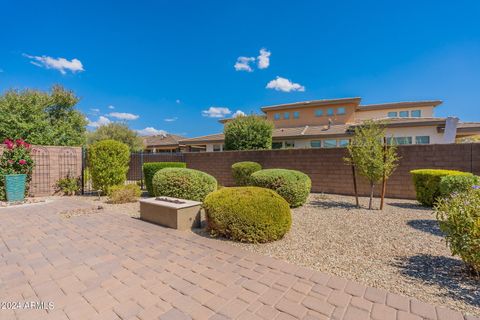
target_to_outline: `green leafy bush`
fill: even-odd
[[[5,188],[4,175],[15,174],[26,174],[27,176],[26,181],[25,196],[27,196],[29,192],[29,186],[32,176],[33,169],[35,165],[34,161],[31,156],[31,145],[20,139],[12,140],[6,138],[3,142],[5,148],[0,156],[0,201],[6,200],[6,193]]]
[[[197,201],[203,201],[207,195],[217,189],[217,182],[214,177],[204,172],[192,169],[182,168],[165,168],[155,173],[153,180],[153,194],[156,196],[166,196]]]
[[[450,197],[439,199],[435,207],[437,220],[439,220],[440,228],[445,235],[447,243],[450,248],[453,255],[458,255],[469,266],[480,275],[480,190],[473,188],[467,191],[455,194]]]
[[[272,190],[256,187],[234,187],[232,188],[223,188],[208,195],[205,200],[204,205],[207,217],[207,228],[213,236],[223,236],[237,241],[259,243],[267,242],[277,240],[283,237],[286,232],[290,229],[291,223],[291,214],[288,202]]]
[[[307,199],[311,189],[311,179],[305,174],[299,171],[283,169],[266,169],[255,172],[251,176],[251,181],[254,186],[262,187],[274,190],[288,202],[291,207],[297,207],[303,205]]]
[[[476,185],[480,185],[480,177],[473,175],[450,175],[442,177],[440,183],[439,187],[440,195],[443,197],[447,197],[455,193],[465,192],[471,189]]]
[[[143,169],[144,179],[147,190],[150,195],[154,195],[153,189],[152,180],[156,172],[162,169],[169,167],[187,168],[186,167],[186,163],[182,162],[149,162],[143,164]]]
[[[232,165],[232,174],[234,179],[237,186],[245,186],[250,185],[250,178],[252,173],[262,170],[262,169],[261,165],[255,162],[246,161],[244,162],[238,162]]]
[[[240,116],[227,122],[224,127],[225,143],[225,150],[247,150],[270,149],[272,148],[272,141],[273,123],[263,117],[255,115],[250,115],[248,116]]]
[[[117,185],[121,185],[125,182],[127,173],[129,168],[130,155],[129,148],[126,144],[112,140],[104,140],[95,143],[90,146],[88,151],[89,159],[88,165],[92,180],[93,188],[97,190],[101,190],[103,193],[108,194],[111,187]]]
[[[456,175],[471,176],[473,174],[454,170],[424,169],[411,170],[410,172],[412,175],[415,188],[416,192],[416,197],[419,202],[423,205],[432,207],[435,202],[441,195],[440,190],[440,182],[442,177]]]
[[[109,203],[119,204],[132,202],[136,202],[141,195],[141,188],[136,184],[130,184],[126,185],[121,185],[113,186],[109,188]]]
[[[80,190],[80,180],[77,178],[69,175],[66,177],[58,180],[57,185],[57,192],[61,192],[64,196],[65,195],[69,196],[77,194]]]

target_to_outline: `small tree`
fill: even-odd
[[[372,205],[374,193],[374,185],[383,179],[387,179],[393,172],[397,166],[397,162],[399,158],[396,151],[396,147],[392,145],[385,147],[383,141],[386,133],[383,125],[374,121],[366,121],[361,126],[357,126],[353,137],[348,147],[349,156],[345,158],[346,162],[353,165],[358,173],[363,176],[369,181],[370,187],[370,192],[369,209],[372,209]]]
[[[224,128],[225,142],[225,150],[247,150],[272,149],[272,139],[273,123],[260,116],[254,115],[250,115],[248,116],[240,116],[226,123]]]
[[[114,122],[99,127],[94,131],[87,133],[87,143],[92,144],[99,141],[106,140],[113,140],[121,142],[129,146],[130,151],[135,152],[140,151],[144,149],[144,144],[142,138],[138,136],[137,132],[129,128],[127,124],[123,123]]]

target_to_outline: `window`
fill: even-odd
[[[283,143],[281,142],[272,142],[272,149],[282,149],[283,145]]]
[[[288,112],[284,112],[284,119],[289,119],[290,117],[290,113]]]
[[[337,141],[334,139],[330,139],[322,141],[324,142],[324,148],[335,148],[337,145]]]
[[[409,111],[400,111],[399,114],[400,117],[404,118],[409,117]]]
[[[323,111],[322,109],[318,109],[316,110],[315,111],[315,116],[318,117],[323,116]]]
[[[213,150],[214,152],[218,152],[222,150],[222,146],[217,144],[214,144],[213,146]]]
[[[411,113],[411,117],[421,117],[421,110],[412,110]]]
[[[416,136],[415,141],[416,144],[430,144],[430,137],[428,136]]]
[[[340,139],[338,145],[340,147],[347,147],[349,144],[349,139]]]
[[[332,108],[328,108],[327,111],[327,115],[329,116],[333,116],[334,114],[334,109]]]
[[[288,140],[290,141],[286,141],[284,142],[285,148],[294,148],[295,144],[293,140]]]
[[[341,107],[337,108],[337,115],[344,115],[346,112],[344,107]]]
[[[313,140],[310,142],[311,148],[321,148],[321,140]]]
[[[388,112],[388,117],[390,118],[394,118],[398,117],[398,113],[396,112]]]
[[[280,120],[280,114],[279,113],[275,113],[274,116],[274,120]]]
[[[293,112],[293,117],[294,119],[298,119],[299,117],[299,113],[300,112],[297,111]]]
[[[395,144],[400,145],[405,145],[412,144],[412,137],[396,137],[394,138]]]

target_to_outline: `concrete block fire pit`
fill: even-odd
[[[151,198],[140,200],[140,215],[141,219],[147,221],[167,227],[181,230],[185,230],[200,226],[201,208],[201,202],[161,196],[155,198]]]

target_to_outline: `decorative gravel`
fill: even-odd
[[[254,252],[286,260],[295,264],[354,280],[361,283],[418,299],[418,300],[443,306],[480,316],[480,279],[469,275],[461,260],[451,256],[431,209],[419,206],[416,201],[391,199],[387,199],[384,211],[376,210],[356,209],[354,197],[334,195],[311,194],[307,205],[292,210],[293,221],[291,230],[282,240],[266,244],[248,244],[232,242],[232,244]],[[361,207],[366,208],[368,204],[368,198],[360,198]]]

